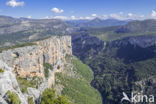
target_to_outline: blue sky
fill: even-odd
[[[139,19],[156,18],[156,0],[0,0],[0,15],[6,15],[14,17],[20,17],[39,18],[53,18],[72,19],[92,19],[96,17],[99,17],[104,19],[111,18],[122,19],[120,20],[127,19]]]

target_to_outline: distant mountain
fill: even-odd
[[[69,20],[64,22],[68,23],[67,24],[73,27],[80,27],[81,25],[86,23],[90,21],[91,20]]]
[[[147,33],[152,32],[156,32],[156,20],[154,19],[149,19],[147,20],[140,21],[138,20],[132,21],[127,24],[123,26],[122,26],[115,31],[118,33],[130,33],[128,32],[135,33],[144,33],[142,32]]]
[[[144,36],[130,37],[126,37],[122,39],[118,40],[116,40],[110,43],[109,46],[111,48],[118,48],[118,50],[116,54],[116,56],[123,60],[125,63],[129,63],[136,62],[149,59],[154,58],[156,58],[156,35],[151,35],[153,36]]]
[[[132,36],[150,35],[155,35],[156,33],[156,20],[154,19],[150,19],[146,20],[142,20],[142,21],[137,20],[129,21],[127,24],[118,26],[103,27],[97,28],[83,28],[79,29],[78,33],[83,32],[88,33],[90,35],[95,36],[105,41],[111,41],[123,38],[123,37]]]
[[[8,26],[16,23],[20,23],[22,21],[19,19],[13,18],[8,16],[4,16],[0,15],[0,25],[1,27],[6,26]]]
[[[129,21],[124,21],[113,19],[108,19],[104,20],[99,18],[96,18],[92,20],[81,20],[67,21],[66,23],[72,26],[77,27],[88,27],[97,28],[104,27],[113,26],[124,25]]]
[[[24,42],[26,42],[43,38],[53,35],[62,35],[69,34],[72,30],[72,28],[66,24],[66,23],[61,20],[55,19],[37,19],[19,18],[14,18],[6,16],[0,16],[0,45],[3,46],[7,46],[18,43],[26,41]]]
[[[23,31],[33,31],[35,32],[39,30],[40,31],[44,31],[44,30],[48,31],[52,31],[53,35],[55,31],[59,31],[63,33],[61,34],[66,34],[64,33],[68,32],[68,25],[64,22],[62,20],[54,19],[35,19],[19,18],[15,18],[4,16],[0,16],[0,35],[2,34],[6,34],[18,32]]]

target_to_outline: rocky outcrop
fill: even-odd
[[[23,77],[24,78],[28,76],[33,77],[35,76],[44,78],[44,68],[43,63],[48,63],[54,65],[59,61],[62,61],[62,63],[66,60],[65,59],[66,54],[72,54],[71,45],[71,37],[69,36],[54,36],[48,39],[36,42],[36,45],[19,48],[9,50],[1,52],[0,55],[0,60],[1,60],[9,65],[8,66],[12,67],[17,76]],[[59,65],[61,70],[61,66],[63,65]]]
[[[15,92],[19,95],[20,99],[22,102],[22,104],[27,104],[27,98],[28,96],[32,96],[37,103],[40,102],[40,97],[45,88],[50,88],[55,82],[55,72],[59,72],[63,70],[64,66],[65,60],[66,55],[72,55],[71,37],[69,36],[53,36],[51,38],[34,42],[34,44],[30,46],[22,47],[14,49],[7,50],[0,53],[0,68],[4,70],[4,72],[0,74],[0,101],[4,104],[8,104],[5,100],[5,95],[8,90]],[[42,83],[39,85],[38,89],[34,88],[27,88],[28,94],[22,94],[22,93],[17,82],[16,77],[27,78],[35,77],[39,77],[43,79]],[[53,66],[53,69],[49,70],[49,77],[45,79],[44,68],[44,63],[47,63]]]
[[[17,93],[20,99],[22,104],[27,104],[27,102],[24,96],[21,92],[19,86],[17,82],[16,77],[13,73],[12,71],[14,70],[6,64],[4,62],[0,61],[0,68],[1,68],[6,71],[2,72],[4,73],[0,73],[0,104],[7,104],[5,100],[3,99],[5,99],[5,95],[7,92],[9,90],[13,92]]]

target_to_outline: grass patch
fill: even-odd
[[[81,61],[75,58],[69,58],[68,56],[68,59],[71,59],[71,64],[75,65],[74,66],[74,71],[79,78],[75,77],[71,77],[66,75],[67,74],[60,73],[56,73],[56,83],[59,84],[63,85],[64,87],[63,91],[62,89],[62,94],[69,97],[71,99],[73,99],[74,103],[77,104],[101,104],[102,102],[100,94],[92,87],[91,87],[90,83],[93,78],[93,73],[89,67],[81,62]],[[66,70],[68,70],[66,66],[65,69]]]
[[[93,73],[89,66],[87,66],[87,65],[82,63],[81,61],[77,59],[73,59],[73,64],[75,68],[75,69],[77,72],[79,74],[86,80],[90,82],[92,81],[94,76],[93,77]]]

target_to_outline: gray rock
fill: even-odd
[[[38,99],[40,96],[40,91],[34,88],[29,88],[27,89],[28,91],[28,95],[30,96],[35,98],[33,99]]]
[[[0,98],[0,104],[8,104],[1,96]]]
[[[0,69],[1,67],[4,71],[4,72],[0,74],[0,98],[3,98],[8,90],[12,91],[13,92],[17,93],[22,103],[23,104],[27,104],[27,102],[24,96],[21,92],[15,76],[11,70],[13,69],[9,67],[7,65],[1,61],[0,62]],[[2,101],[4,102],[4,98]]]

